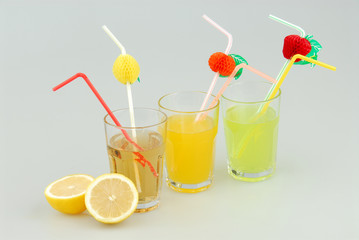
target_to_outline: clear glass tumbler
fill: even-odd
[[[274,173],[276,166],[277,143],[279,118],[280,100],[281,91],[279,90],[275,97],[266,101],[264,100],[272,85],[268,82],[241,80],[242,81],[230,85],[222,96],[221,102],[227,151],[228,165],[228,173],[236,179],[249,182],[255,182],[264,180],[270,177]]]
[[[218,127],[218,122],[219,102],[214,107],[200,111],[199,110],[206,95],[204,92],[190,91],[171,93],[159,99],[159,108],[168,115],[166,147],[166,161],[167,183],[169,187],[176,191],[193,193],[203,191],[210,187],[213,179],[213,173],[215,154],[215,139]],[[213,100],[215,96],[210,96],[209,103]]]
[[[135,127],[131,127],[130,116],[129,109],[121,109],[113,112],[117,119],[121,123],[122,127],[117,127],[108,114],[104,117],[107,148],[110,164],[111,173],[119,173],[124,175],[133,181],[137,188],[139,195],[139,201],[136,212],[146,212],[157,208],[159,204],[159,195],[162,183],[163,162],[165,147],[167,116],[162,112],[154,109],[140,108],[134,108],[135,122]],[[125,130],[134,142],[144,149],[140,150],[128,141],[121,130]]]

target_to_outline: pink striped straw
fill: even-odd
[[[231,34],[215,22],[206,15],[201,16],[208,22],[216,28],[221,32],[227,36],[228,40],[227,49],[226,47],[225,53],[227,56],[232,46],[233,39]],[[210,96],[213,91],[214,88],[216,83],[219,76],[219,72],[217,72],[214,77],[209,88],[204,100],[201,106],[200,110],[203,111],[208,102]],[[196,120],[200,119],[199,118],[199,115],[198,114]]]
[[[212,102],[209,107],[210,108],[214,107],[217,103],[219,99],[223,94],[226,89],[233,79],[237,73],[241,68],[244,68],[251,71],[256,74],[265,79],[273,83],[277,83],[277,80],[269,76],[250,66],[244,63],[242,63],[235,67],[235,68],[231,74],[227,79]],[[206,112],[200,117],[201,120],[205,118],[208,113]]]
[[[204,14],[202,17],[208,22],[216,28],[221,32],[227,36],[228,40],[227,49],[226,47],[225,54],[228,54],[232,46],[233,39],[231,34],[222,27],[215,22],[206,15]]]

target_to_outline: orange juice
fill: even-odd
[[[187,192],[197,192],[202,191],[208,188],[212,182],[214,162],[215,152],[215,139],[218,127],[218,122],[208,115],[204,120],[195,121],[196,114],[178,114],[169,117],[168,121],[166,147],[166,159],[167,179],[168,185],[176,191]]]

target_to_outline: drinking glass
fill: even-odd
[[[168,117],[166,145],[166,168],[167,176],[166,181],[169,187],[176,191],[193,193],[203,191],[211,186],[213,179],[213,173],[215,154],[215,142],[218,126],[218,122],[219,102],[214,107],[200,111],[201,106],[206,94],[205,92],[189,91],[182,92],[177,92],[163,96],[159,101],[159,106],[162,111],[166,113]],[[211,102],[214,98],[213,94],[208,101]]]
[[[221,103],[227,151],[228,173],[236,179],[249,182],[255,182],[264,180],[273,175],[276,165],[278,130],[280,102],[281,91],[279,90],[275,97],[271,99],[264,100],[272,85],[268,82],[256,81],[245,81],[241,80],[241,82],[234,83],[229,86],[222,96]]]
[[[106,141],[111,173],[119,173],[124,175],[133,181],[137,188],[139,195],[139,200],[136,212],[146,212],[157,208],[159,204],[159,195],[162,183],[163,162],[165,147],[167,116],[162,112],[154,109],[142,108],[134,108],[135,123],[135,127],[131,127],[130,116],[129,109],[121,109],[113,112],[116,117],[122,125],[122,128],[115,125],[109,115],[106,115],[104,119],[105,125]],[[126,131],[133,141],[144,149],[140,150],[128,141],[124,135],[123,130]]]

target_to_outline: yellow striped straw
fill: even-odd
[[[275,85],[269,96],[269,97],[265,99],[270,101],[262,105],[261,106],[258,111],[258,114],[257,114],[253,117],[252,122],[256,121],[259,117],[263,115],[267,109],[271,101],[270,100],[271,99],[275,97],[280,87],[292,66],[297,59],[299,59],[304,60],[309,62],[326,68],[331,70],[336,71],[336,67],[330,65],[304,56],[300,54],[295,54],[291,59],[287,65],[284,69],[283,73]],[[239,144],[242,146],[239,151],[239,155],[241,155],[248,144],[252,133],[252,131],[249,131],[245,138],[243,139],[245,139],[243,144]]]
[[[287,75],[292,66],[297,59],[299,59],[318,65],[334,71],[336,71],[336,67],[330,65],[304,56],[300,54],[295,54],[291,59],[289,63],[284,70],[283,74],[282,75],[276,84],[273,90],[269,96],[268,99],[270,99],[274,98],[278,91],[280,87]],[[258,117],[262,115],[266,110],[267,109],[270,102],[271,101],[268,101],[261,110],[258,116]]]

